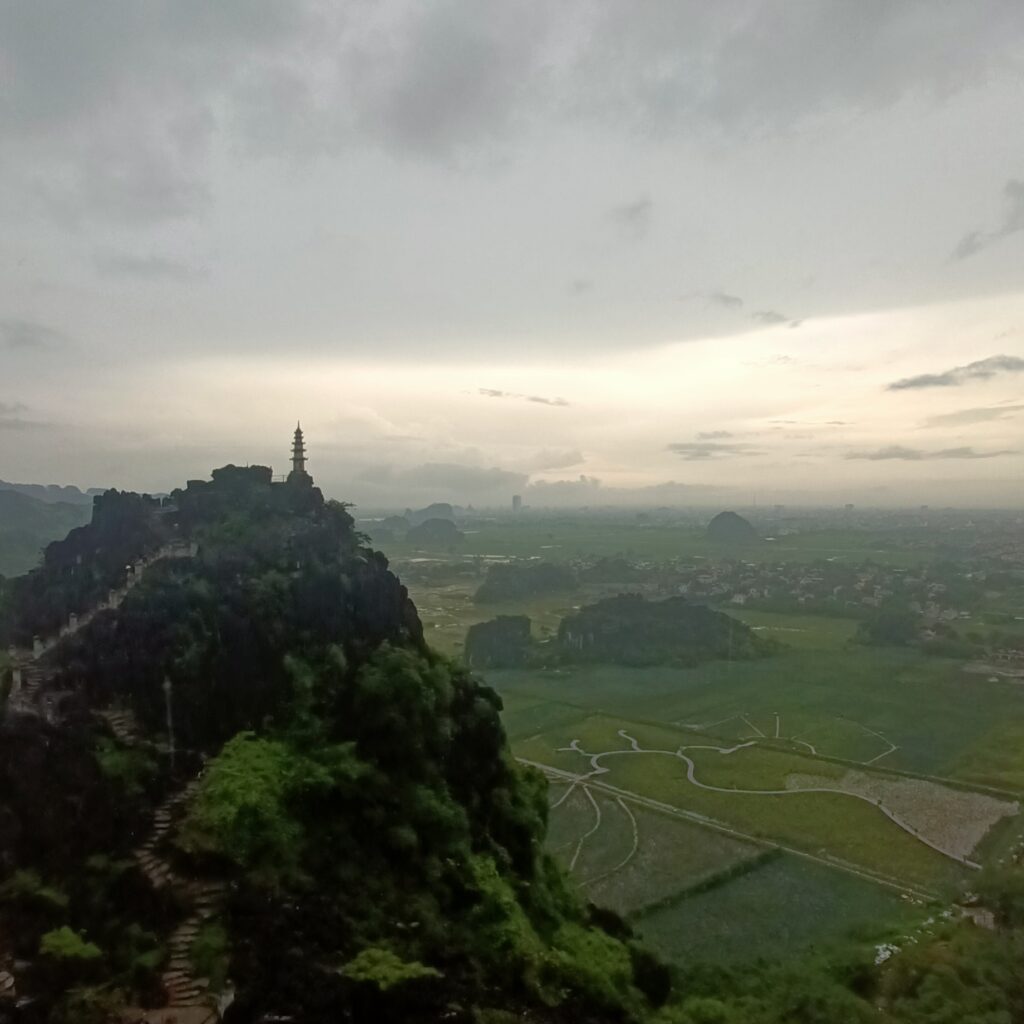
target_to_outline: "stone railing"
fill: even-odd
[[[127,566],[126,582],[120,587],[109,591],[107,597],[96,606],[81,614],[73,612],[57,634],[44,638],[34,636],[32,649],[11,647],[7,653],[11,663],[12,681],[7,703],[9,707],[17,707],[21,710],[30,710],[34,705],[38,686],[33,687],[30,694],[25,687],[27,670],[60,644],[63,640],[88,626],[100,612],[118,608],[128,593],[143,577],[146,568],[155,563],[167,559],[196,557],[199,548],[195,542],[175,541],[161,547],[145,558],[136,559]]]

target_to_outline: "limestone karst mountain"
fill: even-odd
[[[547,804],[544,778],[513,761],[506,744],[496,695],[473,676],[427,649],[415,607],[382,555],[364,546],[344,505],[326,501],[305,473],[276,484],[268,469],[227,467],[158,501],[112,491],[97,501],[92,522],[50,548],[40,569],[6,586],[2,629],[10,643],[0,743],[0,971],[6,992],[44,1021],[192,1021],[478,1021],[514,1017],[542,1022],[633,1020],[668,992],[667,974],[612,915],[593,916],[542,849]]]
[[[724,511],[717,514],[708,524],[706,533],[709,539],[718,542],[729,544],[750,544],[758,541],[759,537],[753,525],[744,517],[732,511]]]

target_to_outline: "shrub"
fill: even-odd
[[[385,992],[410,982],[430,978],[438,979],[444,976],[440,971],[416,961],[404,961],[390,951],[379,947],[367,947],[340,969],[340,973],[354,981],[372,984],[380,991]]]
[[[40,943],[40,953],[58,960],[75,961],[90,961],[97,960],[102,956],[102,952],[98,946],[84,939],[81,935],[66,925],[46,933],[42,937]]]

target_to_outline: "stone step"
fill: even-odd
[[[174,1008],[181,1008],[200,1005],[202,1004],[202,993],[198,990],[191,991],[173,995],[168,1002],[168,1006]]]
[[[183,999],[198,999],[202,993],[202,990],[192,984],[188,985],[165,989],[168,999],[171,1001]]]

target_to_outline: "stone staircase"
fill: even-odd
[[[171,956],[167,969],[161,977],[171,1008],[198,1005],[216,1005],[216,1000],[209,994],[209,979],[195,977],[189,954],[192,945],[204,922],[215,914],[220,907],[225,891],[224,883],[193,881],[185,885],[192,899],[192,911],[171,935],[169,944]]]
[[[216,914],[222,903],[226,888],[225,883],[196,879],[186,879],[175,873],[171,865],[163,856],[160,849],[175,820],[199,786],[198,777],[164,800],[154,813],[152,828],[145,841],[133,853],[134,858],[154,889],[170,889],[188,910],[185,918],[176,927],[169,940],[170,959],[161,977],[169,1009],[193,1008],[216,1011],[219,999],[209,990],[209,979],[196,976],[190,957],[190,949],[204,922]]]
[[[22,685],[18,695],[20,702],[26,706],[36,706],[43,682],[48,678],[42,668],[37,665],[31,665],[23,669],[22,676]]]
[[[39,712],[40,698],[46,688],[43,684],[50,683],[56,673],[52,665],[42,668],[44,659],[61,644],[64,639],[85,629],[102,610],[118,608],[129,591],[141,580],[146,569],[157,562],[170,559],[194,558],[198,552],[197,543],[177,540],[164,545],[144,558],[137,559],[131,564],[127,578],[120,588],[110,591],[107,598],[82,613],[71,613],[69,620],[55,635],[44,638],[36,637],[31,648],[22,650],[10,648],[11,662],[22,671],[22,685],[9,701],[10,708],[23,712]]]
[[[105,722],[118,740],[127,745],[134,746],[142,741],[142,735],[134,712],[129,709],[108,708],[94,712],[97,716]]]

